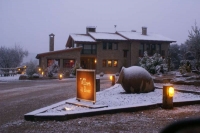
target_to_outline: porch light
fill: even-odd
[[[97,62],[96,58],[94,62],[97,63]]]
[[[42,75],[43,77],[44,73],[42,70]]]
[[[41,68],[38,69],[40,73],[41,69]]]
[[[112,76],[110,76],[110,80],[112,81]]]
[[[163,88],[163,103],[162,107],[165,109],[172,109],[173,107],[173,103],[174,89],[172,85],[170,84],[166,84],[168,85],[164,85]]]

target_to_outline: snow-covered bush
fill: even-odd
[[[145,69],[150,73],[153,74],[162,72],[162,73],[167,70],[167,64],[165,63],[165,59],[163,59],[161,55],[157,53],[156,52],[153,56],[149,57],[151,56],[148,56],[147,51],[144,52],[144,57],[140,58],[139,59],[139,65]]]
[[[27,62],[26,65],[27,66],[26,70],[26,74],[30,77],[35,73],[37,72],[37,64],[36,60],[34,61],[30,60],[30,62]]]
[[[57,75],[59,68],[58,63],[55,59],[49,67],[47,67],[47,73],[48,77],[54,77],[52,76]]]
[[[75,65],[72,67],[71,72],[70,74],[75,75],[76,75],[76,69],[81,69],[80,64],[76,62],[75,61]]]
[[[181,61],[181,67],[180,65],[179,70],[181,74],[190,73],[192,69],[192,65],[191,65],[190,61],[184,60]]]

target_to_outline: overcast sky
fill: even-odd
[[[0,0],[0,46],[6,46],[11,47],[18,44],[31,53],[38,53],[47,52],[49,49],[49,33],[55,33],[55,45],[54,49],[57,50],[64,49],[65,45],[70,33],[86,33],[86,26],[97,26],[96,32],[115,32],[114,25],[117,25],[117,31],[126,31],[135,30],[141,32],[141,27],[146,25],[148,32],[157,33],[176,40],[178,44],[184,43],[188,36],[188,32],[194,24],[196,20],[198,26],[200,27],[200,0]]]

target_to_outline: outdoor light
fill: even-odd
[[[65,107],[65,110],[69,111],[70,109],[71,111],[71,108]]]
[[[173,107],[173,103],[174,89],[172,85],[171,84],[167,84],[163,86],[163,103],[162,107],[165,109],[172,109]]]
[[[111,82],[112,80],[112,85],[115,85],[115,76],[113,75],[111,76],[110,77]]]
[[[41,68],[38,69],[40,73],[41,69]]]
[[[169,87],[168,91],[169,97],[173,97],[174,95],[174,88],[173,87]]]
[[[59,74],[59,80],[62,80],[63,76],[62,74]]]
[[[97,62],[96,58],[94,62],[97,63]]]
[[[17,70],[20,71],[20,68]]]
[[[42,72],[42,77],[44,74],[44,72]]]

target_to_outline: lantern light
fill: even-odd
[[[173,107],[173,102],[174,90],[173,85],[169,84],[167,84],[163,86],[163,103],[162,107],[165,109],[172,109]]]
[[[66,110],[68,111],[73,109],[66,107],[65,107],[65,111]]]
[[[96,58],[94,62],[97,63],[97,62]]]
[[[42,77],[44,74],[44,72],[42,72]]]
[[[174,95],[174,88],[173,87],[169,87],[168,92],[169,97],[173,97]]]
[[[112,80],[112,76],[110,76],[110,80]]]
[[[38,69],[40,73],[41,69],[41,68]]]
[[[59,74],[59,80],[62,80],[63,76],[62,74]]]

